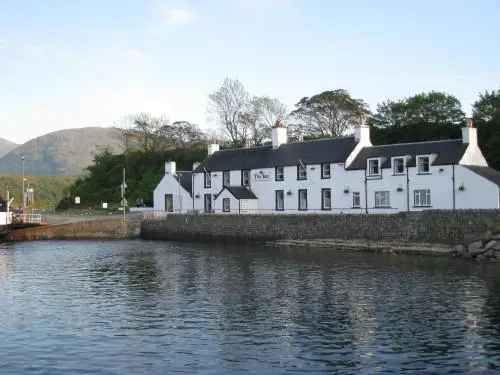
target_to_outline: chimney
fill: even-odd
[[[366,125],[366,118],[364,114],[362,114],[360,118],[360,124],[354,127],[354,136],[356,141],[361,143],[364,144],[371,144],[370,137],[370,130],[369,126]]]
[[[298,142],[302,142],[303,140],[303,136],[304,135],[300,134],[298,136]]]
[[[249,148],[251,147],[251,143],[250,140],[245,140],[244,148]]]
[[[169,162],[165,162],[165,174],[174,175],[176,172],[176,162],[174,161],[167,161]]]
[[[194,164],[193,162],[192,170],[194,171],[200,164],[200,162],[195,162]]]
[[[474,128],[473,120],[471,119],[467,119],[466,123],[466,127],[462,128],[462,135],[463,143],[466,144],[476,144],[477,146],[477,128]]]
[[[209,145],[208,146],[208,156],[210,156],[214,154],[215,152],[219,151],[219,144],[217,144],[217,142],[215,138],[212,138]]]
[[[282,124],[280,120],[277,120],[275,125],[272,128],[272,145],[273,149],[275,149],[279,148],[282,144],[286,144],[287,142],[287,130],[286,126]]]

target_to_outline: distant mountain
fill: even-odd
[[[7,154],[19,146],[19,145],[6,139],[0,138],[0,158],[5,155]]]
[[[67,129],[54,132],[32,139],[0,158],[0,174],[7,175],[20,175],[22,171],[22,155],[25,159],[24,164],[25,175],[42,176],[76,176],[81,174],[82,170],[92,163],[92,153],[100,148],[109,147],[112,152],[121,152],[119,138],[119,131],[115,128],[88,127],[75,129]]]

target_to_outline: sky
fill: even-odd
[[[0,137],[19,143],[55,130],[89,126],[115,126],[127,115],[142,112],[166,116],[171,121],[186,120],[205,128],[217,126],[207,118],[208,95],[220,87],[226,77],[240,80],[251,95],[266,95],[280,99],[291,110],[300,98],[317,94],[325,90],[347,89],[353,97],[364,99],[374,111],[378,103],[432,90],[445,91],[459,98],[466,113],[470,114],[472,104],[481,92],[500,88],[500,0],[351,0],[27,0],[0,0]]]

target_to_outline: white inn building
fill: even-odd
[[[371,144],[369,127],[364,125],[354,127],[354,136],[294,142],[287,142],[287,129],[279,123],[272,129],[272,145],[221,150],[214,139],[208,146],[208,156],[200,163],[196,163],[191,171],[176,171],[176,165],[173,161],[165,163],[165,175],[154,191],[154,209],[175,213],[197,212],[228,214],[263,213],[275,214],[306,213],[395,213],[401,211],[418,211],[428,209],[488,209],[499,208],[499,198],[500,172],[489,167],[477,143],[477,130],[469,119],[467,126],[462,129],[462,139],[397,144],[375,146]]]

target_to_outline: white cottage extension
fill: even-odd
[[[400,211],[415,211],[429,209],[443,209],[500,208],[500,172],[488,167],[477,142],[477,130],[469,119],[466,127],[462,129],[462,139],[373,146],[370,140],[369,126],[363,125],[355,127],[353,136],[295,142],[287,142],[287,128],[279,123],[272,129],[272,145],[221,150],[214,139],[209,145],[207,157],[200,163],[194,164],[192,172],[175,172],[175,162],[166,163],[165,176],[154,191],[154,210],[165,210],[169,212],[196,212],[233,214],[256,213],[284,214],[291,213],[394,213]]]

